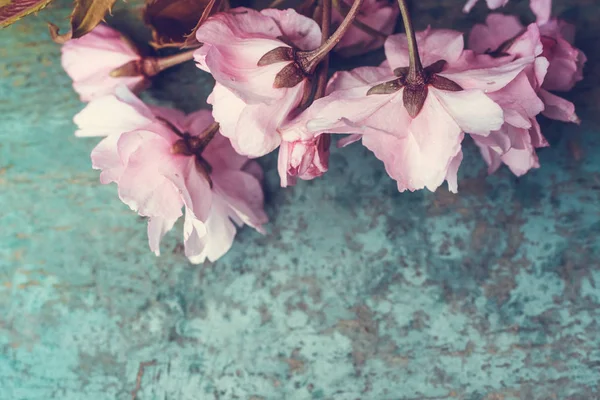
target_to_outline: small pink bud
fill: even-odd
[[[324,174],[328,169],[330,138],[330,134],[323,134],[306,141],[298,141],[290,142],[282,141],[279,152],[278,167],[282,187],[295,184],[296,178],[307,180],[311,180]]]

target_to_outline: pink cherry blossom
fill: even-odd
[[[329,134],[322,134],[315,137],[309,140],[299,140],[291,142],[282,141],[279,149],[278,166],[278,170],[282,187],[286,187],[291,185],[295,185],[297,177],[304,180],[310,180],[323,175],[328,169],[330,138]]]
[[[381,47],[384,43],[386,36],[392,34],[399,15],[399,9],[396,1],[382,0],[365,0],[361,7],[355,23],[345,34],[334,50],[344,56],[354,56],[366,53]],[[332,22],[335,27],[341,23],[345,14],[352,4],[352,0],[339,0],[339,6],[340,10],[334,8],[332,16]],[[346,11],[343,13],[339,10]]]
[[[134,90],[140,89],[148,83],[143,76],[114,78],[110,76],[111,71],[132,61],[141,59],[140,55],[130,42],[117,31],[101,23],[90,32],[81,38],[68,40],[62,47],[62,65],[68,75],[72,78],[75,91],[79,94],[82,101],[87,102],[93,99],[113,92],[118,85],[125,85]]]
[[[488,8],[492,9],[496,9],[505,6],[508,2],[510,0],[486,0],[486,1]],[[475,5],[478,1],[479,0],[468,0],[464,7],[463,8],[463,12],[467,13],[471,11],[471,10]]]
[[[412,117],[403,103],[403,93],[406,89],[401,80],[403,68],[408,66],[408,48],[406,35],[391,35],[385,43],[387,62],[379,67],[361,67],[349,72],[336,72],[330,83],[330,95],[316,101],[310,108],[314,110],[306,126],[308,131],[362,133],[362,143],[384,162],[388,174],[397,181],[399,191],[416,190],[426,187],[433,191],[446,179],[452,183],[451,189],[456,190],[456,172],[461,159],[461,143],[465,132],[485,136],[500,128],[504,121],[503,110],[487,94],[501,89],[512,81],[532,60],[525,58],[491,67],[483,67],[474,63],[473,54],[463,49],[464,45],[461,32],[429,29],[416,34],[421,59],[426,73],[427,93],[421,111]]]
[[[484,48],[500,62],[504,59],[521,58],[526,57],[532,61],[513,81],[500,90],[490,94],[491,98],[502,107],[505,117],[505,122],[501,128],[491,133],[488,137],[472,136],[489,168],[488,173],[494,173],[502,163],[506,164],[515,175],[520,176],[539,165],[536,148],[548,146],[535,117],[544,110],[545,106],[539,95],[548,67],[548,62],[542,55],[543,47],[538,26],[533,23],[524,30],[516,18],[493,14],[488,18],[488,26],[480,26],[472,32],[469,43],[475,43],[475,48],[480,51]]]
[[[222,134],[231,139],[236,150],[245,155],[256,157],[269,153],[279,145],[280,140],[277,130],[300,104],[308,82],[295,62],[293,54],[296,49],[309,50],[317,48],[321,41],[320,27],[311,19],[303,16],[291,9],[287,10],[266,9],[261,11],[243,8],[236,8],[213,16],[198,29],[196,37],[204,45],[194,53],[198,67],[211,73],[217,82],[215,89],[209,98],[209,103],[213,105],[215,119],[222,125]]]
[[[490,14],[486,20],[486,24],[473,26],[469,39],[469,47],[475,51],[481,53],[495,51],[502,45],[502,53],[516,57],[530,56],[533,52],[537,58],[547,60],[548,65],[544,69],[542,77],[538,76],[541,68],[536,68],[536,76],[530,75],[530,80],[537,80],[532,83],[538,95],[544,102],[546,106],[543,112],[547,117],[567,122],[579,122],[572,103],[548,92],[548,90],[569,90],[582,76],[582,68],[586,58],[579,50],[570,47],[566,39],[562,39],[561,32],[566,32],[567,38],[572,39],[572,34],[568,24],[553,20],[547,22],[540,26],[532,23],[526,30],[515,17],[498,14]],[[537,59],[535,65],[541,65]]]
[[[179,111],[157,107],[149,107],[121,87],[110,99],[101,98],[91,101],[87,108],[75,118],[82,136],[108,134],[92,152],[92,167],[101,170],[100,180],[104,184],[116,182],[120,199],[140,215],[149,217],[148,228],[150,249],[158,255],[160,240],[183,214],[181,208],[185,208],[184,235],[185,255],[194,263],[202,262],[206,259],[213,261],[220,257],[231,247],[236,231],[235,225],[247,224],[260,231],[267,218],[263,210],[263,195],[259,180],[261,172],[259,167],[234,151],[228,140],[219,134],[209,111],[201,110],[186,116]],[[119,101],[124,112],[122,126],[111,121],[120,119],[118,114],[106,119],[106,113],[116,109]],[[92,112],[101,110],[97,104],[113,106],[105,110],[104,119],[110,125],[101,128],[102,120]],[[208,143],[204,143],[202,135],[215,135]],[[137,111],[138,118],[132,118]]]
[[[558,19],[552,19],[539,26],[544,46],[543,56],[547,58],[550,63],[547,75],[542,86],[544,89],[554,91],[568,91],[572,89],[576,83],[583,79],[583,68],[587,60],[586,56],[583,52],[572,45],[574,38],[574,26]]]

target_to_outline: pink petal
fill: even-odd
[[[73,117],[74,122],[79,128],[74,134],[79,137],[100,136],[106,136],[115,133],[122,133],[141,128],[153,122],[154,117],[149,109],[136,97],[128,90],[124,87],[119,87],[116,94],[107,95],[93,100],[81,111]]]
[[[537,155],[533,148],[528,148],[526,149],[512,149],[502,156],[502,160],[509,168],[513,174],[519,177],[527,173],[531,168],[539,168],[539,163]]]
[[[243,112],[247,104],[224,86],[217,82],[213,90],[207,99],[207,103],[212,105],[213,107],[212,113],[214,118],[220,125],[220,132],[227,138],[232,139],[236,137],[236,130],[240,114]]]
[[[505,6],[508,2],[508,0],[486,0],[487,4],[490,9],[496,9],[500,7]],[[478,1],[479,0],[468,0],[464,7],[463,8],[463,12],[467,13],[471,11],[471,10],[475,5]]]
[[[92,168],[102,170],[100,177],[100,183],[105,184],[118,181],[122,173],[125,166],[119,155],[117,146],[120,138],[120,134],[115,134],[105,137],[91,152]]]
[[[243,167],[242,170],[247,173],[251,175],[261,183],[264,179],[264,172],[262,168],[259,163],[253,160],[249,160]]]
[[[534,57],[524,57],[496,67],[477,69],[472,69],[463,71],[453,72],[452,70],[444,71],[438,75],[448,78],[458,84],[465,89],[479,89],[485,92],[493,92],[502,88],[514,79],[522,71],[534,62]]]
[[[478,90],[468,90],[453,92],[440,90],[430,87],[429,90],[429,97],[433,96],[437,98],[444,109],[451,115],[455,122],[463,131],[475,134],[487,135],[492,131],[500,128],[504,121],[502,108],[482,92]]]
[[[258,157],[273,151],[279,144],[281,139],[278,130],[301,100],[303,93],[304,83],[289,90],[289,95],[276,104],[245,104],[231,93],[227,93],[227,88],[217,85],[208,101],[213,104],[213,114],[215,118],[221,125],[221,133],[230,139],[237,152],[250,157]]]
[[[499,155],[506,153],[510,149],[512,145],[510,136],[508,135],[506,131],[508,124],[506,124],[498,130],[492,131],[488,136],[476,135],[471,136],[480,147],[484,147],[488,148]]]
[[[530,0],[530,7],[532,11],[536,16],[536,22],[539,26],[545,23],[550,19],[551,13],[552,0]]]
[[[583,79],[583,68],[587,59],[583,52],[572,46],[568,39],[563,36],[563,32],[567,32],[571,36],[571,29],[565,28],[571,25],[559,20],[554,19],[549,21],[540,27],[544,49],[543,55],[548,58],[550,64],[546,78],[543,82],[543,86],[546,90],[567,91],[571,90],[576,83]]]
[[[193,215],[186,212],[186,216],[184,224],[184,241],[185,253],[191,263],[196,264],[204,262],[208,258],[212,263],[220,258],[231,248],[236,232],[236,228],[229,218],[226,205],[219,200],[214,203],[209,216],[205,223],[194,221]],[[197,227],[200,223],[204,232]]]
[[[471,10],[479,0],[467,0],[467,2],[463,8],[463,12],[466,13],[470,12]]]
[[[210,184],[207,180],[198,170],[196,166],[196,160],[192,157],[182,157],[184,160],[184,165],[173,168],[166,169],[163,173],[178,190],[179,195],[186,207],[186,214],[192,214],[194,218],[204,222],[209,217],[210,211],[213,204],[213,195]]]
[[[541,88],[538,94],[546,106],[542,114],[549,118],[566,122],[572,122],[578,124],[580,123],[580,118],[576,115],[574,104]]]
[[[165,140],[149,131],[135,131],[121,136],[118,146],[130,147],[129,142],[132,138],[141,142],[128,158],[126,167],[123,171],[118,183],[119,187],[119,196],[123,202],[143,216],[177,219],[182,215],[181,210],[183,203],[177,189],[171,180],[165,176],[166,172],[176,174],[181,167],[182,156],[173,155],[170,151],[171,147]]]
[[[429,95],[426,100],[423,108],[417,117],[411,121],[409,117],[403,125],[397,125],[395,129],[396,134],[380,133],[376,131],[363,135],[363,144],[373,152],[377,158],[383,161],[388,174],[397,181],[399,191],[409,190],[414,191],[426,187],[433,192],[444,181],[451,160],[459,151],[463,136],[459,127],[442,106],[435,96]],[[381,119],[390,114],[389,110],[381,110]],[[408,115],[402,107],[395,113]]]
[[[352,134],[338,140],[337,142],[337,146],[338,148],[342,148],[361,140],[362,139],[362,135],[358,134]]]
[[[479,147],[482,157],[488,166],[488,174],[491,174],[497,171],[502,164],[501,155],[496,151],[490,147],[481,142],[480,138],[484,138],[476,135],[473,138],[477,146]]]
[[[154,252],[156,256],[160,256],[160,243],[165,234],[172,229],[176,221],[176,219],[171,220],[159,217],[152,217],[148,219],[148,223],[147,232],[148,236],[149,246],[152,252]]]
[[[448,166],[447,173],[445,178],[448,183],[448,188],[450,192],[454,193],[458,193],[458,187],[457,176],[458,170],[463,159],[463,154],[461,150],[457,155],[453,157]]]
[[[218,133],[207,146],[205,150],[202,154],[203,158],[210,164],[213,169],[221,170],[224,169],[240,170],[245,166],[248,161],[248,157],[238,154],[233,148],[229,139]]]
[[[495,102],[503,108],[505,121],[511,125],[522,128],[529,128],[531,124],[530,120],[538,114],[544,109],[544,105],[531,84],[525,71],[519,74],[515,79],[502,89],[489,94],[489,97]],[[545,59],[540,59],[540,61],[545,61]]]
[[[492,173],[496,171],[502,163],[506,164],[513,173],[517,176],[522,176],[531,169],[540,167],[533,142],[532,133],[533,129],[530,130],[514,127],[506,123],[501,129],[492,133],[489,137],[495,137],[497,142],[504,142],[500,147],[494,147],[490,142],[489,138],[473,137],[476,143],[480,148],[483,157],[489,167],[487,172]],[[505,146],[508,140],[509,145]]]
[[[546,139],[543,135],[539,124],[536,119],[532,119],[532,125],[529,130],[529,134],[531,138],[532,145],[536,148],[545,147],[550,146]]]
[[[365,0],[357,17],[358,21],[386,35],[392,34],[399,14],[399,9],[395,3],[390,3],[386,1]],[[334,49],[343,56],[356,56],[376,49],[383,46],[385,39],[381,37],[375,36],[356,26],[351,26]],[[350,7],[352,3],[346,2]]]
[[[327,94],[330,94],[335,91],[355,88],[377,83],[396,78],[387,64],[386,66],[374,67],[359,67],[349,71],[339,71],[333,74],[333,75],[328,83]]]
[[[517,57],[536,57],[542,54],[543,48],[539,27],[534,22],[533,24],[528,25],[526,31],[515,40],[508,50],[508,53]]]
[[[148,106],[152,113],[154,117],[159,119],[166,120],[171,124],[178,128],[182,132],[189,130],[186,124],[187,120],[187,117],[185,113],[180,110],[165,107],[157,106]]]
[[[202,109],[187,115],[183,119],[183,131],[190,133],[190,135],[195,136],[201,135],[215,120],[214,119],[211,112],[208,110]]]
[[[422,63],[425,67],[439,60],[444,60],[451,63],[457,60],[460,56],[464,47],[463,33],[457,31],[440,29],[429,29],[416,33],[417,42]],[[384,45],[386,57],[389,62],[392,69],[400,67],[406,67],[409,65],[408,52],[408,43],[405,34],[397,34],[388,37]]]
[[[356,68],[350,72],[340,72],[335,74],[330,83],[329,90],[331,91],[327,96],[317,100],[294,122],[298,125],[298,129],[291,129],[288,125],[281,130],[283,139],[292,142],[298,140],[308,140],[313,138],[316,133],[362,133],[366,129],[381,127],[381,124],[364,124],[365,120],[383,107],[393,102],[392,110],[403,108],[401,101],[401,92],[388,95],[366,95],[370,87],[382,82],[375,81],[369,84],[368,80],[384,77],[384,81],[395,78],[390,71],[383,68],[372,67]],[[388,124],[384,118],[378,120],[387,125],[393,125],[394,119],[399,117],[399,113],[391,112]]]
[[[486,19],[486,24],[476,24],[472,29],[468,37],[468,48],[480,53],[484,53],[488,51],[494,51],[506,41],[512,38],[518,34],[523,30],[523,26],[517,17],[502,14],[492,13]]]
[[[289,158],[290,153],[291,143],[284,140],[280,145],[278,155],[278,162],[277,166],[278,172],[280,179],[280,186],[285,188],[286,187],[295,185],[297,180],[295,176],[291,176],[288,174]]]
[[[215,187],[215,191],[226,203],[231,211],[230,216],[236,220],[246,224],[254,228],[260,232],[263,232],[262,225],[268,222],[268,218],[264,210],[264,196],[260,182],[254,176],[242,171],[227,170],[214,175]]]
[[[267,8],[261,11],[261,14],[272,18],[277,24],[285,37],[291,41],[295,46],[301,50],[312,50],[318,47],[321,43],[321,31],[319,25],[312,19],[304,16],[298,13],[293,9],[280,10],[273,8]]]

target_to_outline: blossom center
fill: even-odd
[[[294,47],[286,46],[282,46],[273,49],[263,55],[257,63],[257,66],[265,66],[281,62],[290,62],[285,66],[276,74],[273,85],[274,88],[289,88],[294,87],[297,85],[310,75],[306,73],[303,67],[302,58],[298,56],[298,50]]]
[[[367,91],[367,95],[380,94],[389,94],[394,93],[403,88],[403,104],[410,116],[414,118],[418,115],[422,108],[427,97],[429,85],[441,90],[452,91],[460,91],[464,89],[461,86],[449,79],[439,75],[447,65],[446,60],[440,60],[423,69],[423,72],[413,77],[409,78],[408,73],[410,68],[406,67],[395,68],[394,73],[398,78],[373,86]]]
[[[176,155],[191,156],[195,157],[195,165],[197,170],[209,183],[212,188],[212,181],[210,174],[212,171],[212,167],[209,162],[202,157],[202,153],[219,130],[219,124],[215,122],[208,127],[199,136],[194,136],[187,132],[182,132],[173,124],[167,120],[159,117],[156,118],[167,125],[180,139],[176,140],[171,147],[171,153]]]

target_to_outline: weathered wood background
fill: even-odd
[[[472,145],[462,168],[458,196],[444,190],[399,194],[380,163],[359,145],[333,152],[330,171],[324,178],[285,190],[278,188],[274,156],[266,157],[269,229],[266,237],[242,228],[231,252],[214,264],[190,266],[182,254],[179,229],[167,237],[160,259],[148,252],[144,222],[117,199],[115,186],[101,186],[88,156],[97,139],[75,139],[72,116],[83,108],[60,65],[59,48],[47,38],[46,19],[67,26],[68,2],[58,0],[50,9],[0,32],[0,394],[2,400],[89,400],[132,399],[140,363],[154,361],[145,368],[137,399],[165,399],[288,399],[383,400],[410,399],[600,399],[600,240],[600,5],[597,0],[557,1],[556,10],[578,25],[577,45],[590,57],[585,79],[569,97],[574,100],[584,123],[580,127],[547,121],[542,125],[553,146],[540,152],[541,168],[518,180],[505,169],[490,178]],[[145,98],[191,111],[204,105],[212,84],[210,77],[189,64],[163,74]],[[467,28],[485,17],[483,4],[470,16],[460,14],[461,0],[414,0],[416,25]],[[142,39],[146,35],[138,19],[139,7],[128,11],[120,6],[109,21]],[[525,1],[514,0],[510,9],[530,19]]]

